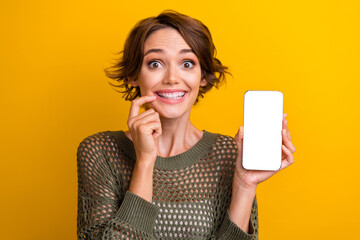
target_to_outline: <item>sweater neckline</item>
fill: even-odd
[[[196,163],[207,153],[214,142],[218,134],[209,132],[204,129],[202,137],[198,142],[186,151],[173,156],[167,157],[163,157],[158,155],[156,159],[154,168],[158,169],[167,170],[175,170],[188,167]],[[109,131],[119,142],[120,147],[131,159],[136,160],[136,154],[134,146],[132,140],[127,137],[124,131],[120,130],[121,131]]]

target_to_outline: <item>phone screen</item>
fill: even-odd
[[[277,170],[281,168],[282,140],[283,101],[283,94],[279,91],[249,91],[244,94],[244,124],[243,147],[242,158],[243,156],[243,168],[251,170]]]

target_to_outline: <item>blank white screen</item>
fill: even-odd
[[[244,127],[243,150],[243,168],[257,170],[278,170],[281,165],[282,126],[283,112],[283,94],[278,91],[246,91],[244,98]]]

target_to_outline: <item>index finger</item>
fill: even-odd
[[[152,101],[156,99],[156,96],[154,95],[150,96],[144,96],[139,98],[132,101],[131,104],[129,115],[129,119],[130,118],[137,116],[139,112],[140,106],[147,102],[148,102]]]
[[[288,137],[291,142],[291,138],[288,126],[287,121],[286,119],[287,115],[288,114],[284,113],[283,118],[283,129],[285,129]]]
[[[285,118],[284,125],[285,123],[286,132],[288,136],[290,141],[291,141],[291,138],[288,126],[287,121]]]

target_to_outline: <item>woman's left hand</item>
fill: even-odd
[[[269,178],[276,173],[294,163],[293,153],[296,151],[295,147],[291,141],[291,138],[286,118],[287,114],[285,112],[283,115],[282,144],[282,160],[280,169],[276,171],[252,170],[247,170],[243,168],[242,163],[242,156],[243,134],[243,128],[244,127],[240,126],[239,130],[235,137],[239,151],[238,152],[234,173],[233,190],[235,186],[236,187],[240,187],[246,189],[252,190],[256,189],[257,185],[262,182]]]

